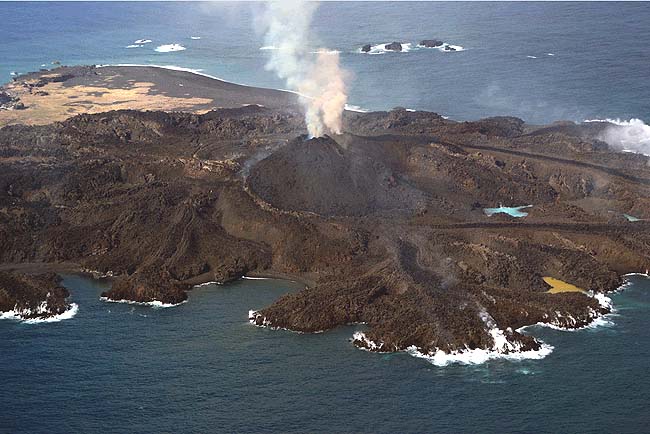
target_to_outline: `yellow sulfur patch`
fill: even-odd
[[[552,294],[568,292],[578,292],[585,293],[587,292],[583,289],[571,284],[555,278],[549,277],[543,277],[544,282],[552,287],[546,292]]]

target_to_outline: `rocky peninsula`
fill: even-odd
[[[296,95],[286,92],[246,87],[183,71],[146,67],[64,67],[21,76],[1,89],[6,106],[0,112],[0,260],[6,272],[0,273],[0,311],[13,309],[17,300],[43,301],[46,293],[66,297],[44,277],[32,277],[20,264],[75,264],[76,269],[114,276],[112,288],[103,295],[109,299],[180,304],[193,284],[210,281],[228,282],[246,275],[292,276],[309,284],[303,291],[284,296],[269,306],[251,306],[253,324],[313,333],[352,323],[366,323],[365,333],[354,336],[355,345],[374,351],[416,350],[421,353],[491,350],[506,353],[541,349],[541,342],[517,330],[540,322],[568,328],[583,327],[610,309],[597,296],[619,288],[622,274],[650,269],[650,169],[647,156],[612,151],[600,138],[606,123],[530,125],[517,118],[501,117],[458,123],[434,113],[400,109],[372,113],[346,112],[342,135],[308,139]],[[485,213],[483,208],[528,206],[525,217]],[[545,277],[569,283],[581,291],[551,291]],[[631,222],[623,214],[634,215],[640,220]]]

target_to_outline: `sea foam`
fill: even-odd
[[[401,51],[388,50],[388,49],[384,48],[392,42],[383,43],[372,45],[369,52],[364,52],[360,49],[357,51],[365,54],[376,55],[380,54],[393,53],[405,53],[411,51],[412,47],[412,43],[401,43],[402,49]]]
[[[187,299],[179,303],[164,303],[158,300],[154,300],[147,302],[138,302],[130,300],[123,299],[119,300],[115,300],[104,297],[100,297],[101,301],[113,303],[119,303],[137,305],[146,306],[156,308],[167,308],[176,307],[187,302]]]
[[[493,342],[492,348],[486,349],[472,349],[466,348],[458,351],[446,352],[439,349],[429,352],[423,352],[420,348],[413,346],[406,348],[406,352],[415,357],[422,358],[437,366],[446,366],[450,364],[480,364],[495,359],[501,359],[515,361],[521,360],[542,359],[553,352],[554,347],[546,343],[540,341],[540,348],[536,350],[522,350],[520,343],[509,340],[505,332],[497,327],[496,322],[486,311],[480,313],[481,320],[487,325],[487,332],[491,335]],[[615,324],[609,319],[616,314],[611,298],[601,293],[590,292],[588,295],[596,299],[601,307],[609,310],[608,314],[602,314],[592,309],[590,313],[591,319],[590,323],[582,327],[574,328],[565,328],[551,322],[540,322],[533,325],[521,327],[515,331],[521,333],[533,326],[541,326],[563,331],[572,331],[613,326]],[[353,341],[358,341],[364,344],[367,349],[375,352],[390,351],[383,342],[373,342],[362,332],[358,331],[353,334]],[[625,287],[626,283],[617,289],[621,290]]]
[[[203,287],[203,286],[218,285],[222,285],[222,283],[215,281],[210,281],[202,283],[193,286],[196,288]]]
[[[600,307],[609,311],[608,313],[604,314],[592,309],[588,312],[590,321],[585,325],[578,327],[566,327],[561,324],[576,324],[579,322],[571,316],[563,316],[558,312],[556,312],[556,317],[562,319],[562,323],[550,321],[544,322],[540,322],[530,325],[521,327],[516,331],[522,332],[532,327],[543,327],[561,331],[571,331],[569,332],[606,327],[610,327],[616,324],[610,319],[617,315],[612,299],[606,295],[601,293],[596,293],[592,291],[585,294],[595,299],[598,303]],[[615,291],[622,291],[630,283],[626,282]]]
[[[647,270],[645,273],[639,272],[625,274],[624,276],[639,276],[643,277],[650,278],[650,274]],[[625,282],[627,283],[623,285],[623,287],[629,284],[629,282]]]
[[[453,52],[458,52],[465,51],[464,47],[459,45],[455,45],[446,43],[439,47],[435,47],[440,51],[448,53]],[[452,50],[446,50],[445,47],[448,47],[454,49]]]
[[[501,359],[514,361],[536,359],[541,359],[550,354],[553,350],[552,346],[542,342],[538,350],[532,350],[522,351],[520,344],[508,340],[503,331],[495,327],[491,327],[488,331],[493,339],[494,343],[492,349],[472,349],[466,348],[462,350],[449,352],[445,352],[439,349],[429,352],[425,352],[415,346],[411,346],[406,348],[405,352],[415,357],[424,359],[437,366],[446,366],[452,364],[463,364],[468,365],[477,364],[481,364],[494,359]],[[360,349],[368,349],[374,352],[381,352],[384,348],[384,343],[373,342],[362,332],[358,331],[353,334],[353,341],[359,341],[365,344],[366,348]]]
[[[554,347],[542,342],[538,350],[503,352],[495,350],[475,349],[469,349],[447,353],[439,350],[433,353],[424,354],[414,347],[407,348],[407,352],[412,356],[425,359],[436,366],[446,366],[452,364],[463,364],[467,365],[480,364],[484,363],[490,360],[499,359],[512,361],[531,360],[537,360],[542,359],[552,353]]]
[[[170,52],[174,52],[186,50],[186,47],[176,43],[172,44],[167,44],[159,46],[155,49],[156,52],[165,53]]]
[[[421,45],[417,45],[416,49],[425,49],[437,50],[439,51],[448,53],[453,52],[458,52],[465,51],[464,47],[459,45],[455,45],[444,42],[443,44],[435,47],[428,47]],[[453,50],[447,49],[446,48],[446,47],[453,48]]]
[[[351,111],[353,112],[366,113],[370,111],[368,110],[356,105],[346,104],[344,108],[345,108],[346,111]]]
[[[78,313],[78,305],[75,303],[71,303],[65,311],[60,314],[41,318],[33,318],[25,319],[25,317],[36,313],[47,313],[47,303],[43,302],[35,310],[27,309],[19,309],[16,307],[10,311],[4,312],[0,312],[0,319],[8,319],[17,320],[27,324],[51,323],[73,318]]]

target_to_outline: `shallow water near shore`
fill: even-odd
[[[647,374],[650,357],[650,336],[647,332],[650,315],[650,280],[641,276],[631,276],[625,291],[612,296],[617,309],[608,326],[572,332],[535,327],[529,331],[556,348],[543,360],[511,361],[495,360],[479,365],[436,366],[405,354],[375,354],[355,349],[348,340],[359,325],[313,335],[253,327],[247,321],[248,310],[264,307],[285,292],[300,289],[301,285],[281,280],[243,280],[227,285],[206,285],[192,290],[187,304],[165,309],[101,302],[98,296],[109,284],[69,274],[64,280],[80,310],[73,319],[47,324],[26,324],[8,320],[0,321],[2,432],[98,433],[111,432],[418,432],[427,431],[502,432],[506,431],[577,432],[644,432],[650,420],[645,407],[650,397],[650,379]]]

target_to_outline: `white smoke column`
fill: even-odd
[[[313,15],[318,6],[317,2],[308,2],[301,0],[285,0],[267,3],[264,19],[265,30],[265,47],[272,54],[265,68],[276,73],[280,78],[285,80],[288,87],[301,95],[301,102],[305,107],[305,119],[310,137],[319,137],[327,132],[341,133],[342,116],[347,100],[345,81],[347,74],[339,65],[338,53],[320,49],[316,60],[310,51],[310,28]]]
[[[347,99],[345,88],[345,79],[347,75],[339,66],[339,53],[322,52],[318,54],[316,63],[312,65],[307,77],[300,82],[298,90],[300,94],[310,96],[303,100],[306,106],[306,121],[310,134],[315,137],[322,136],[325,128],[333,133],[340,134],[342,126],[342,115]]]

